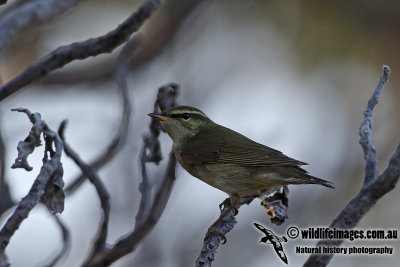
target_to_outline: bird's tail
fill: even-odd
[[[333,183],[329,181],[322,179],[318,178],[307,173],[307,171],[300,167],[297,167],[296,170],[297,174],[295,177],[296,181],[298,181],[294,183],[303,184],[317,184],[325,186],[331,188],[335,188]]]

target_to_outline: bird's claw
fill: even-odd
[[[210,238],[212,234],[216,235],[220,237],[221,237],[222,241],[222,244],[225,244],[227,240],[225,236],[225,235],[218,231],[214,229],[209,228],[204,239],[205,242],[208,238]]]
[[[231,206],[231,202],[230,198],[226,198],[223,202],[219,204],[219,207],[221,211],[224,207],[228,206]]]
[[[220,205],[219,203],[219,209],[222,211],[225,207],[229,206],[230,207],[234,210],[234,215],[235,217],[238,213],[239,212],[237,207],[232,207],[231,199],[230,198],[226,198]]]
[[[235,207],[233,208],[234,212],[234,216],[236,216],[237,215],[239,211],[238,208]]]

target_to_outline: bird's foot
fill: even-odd
[[[231,201],[229,197],[227,198],[221,203],[219,205],[220,210],[222,210],[224,207],[231,206]]]
[[[205,241],[210,238],[212,234],[219,236],[222,240],[222,244],[225,244],[227,240],[225,236],[225,235],[211,227],[210,227],[207,232],[205,237],[204,240]]]
[[[230,197],[228,198],[227,198],[220,204],[219,205],[220,210],[222,210],[226,207],[230,207],[229,208],[234,210],[234,215],[235,217],[238,213],[239,212],[237,207],[232,205],[232,201]]]

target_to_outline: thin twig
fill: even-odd
[[[66,253],[68,250],[70,246],[70,234],[68,229],[64,223],[62,221],[57,215],[52,215],[61,231],[62,235],[62,238],[63,242],[61,250],[59,251],[49,263],[44,265],[46,267],[51,267],[55,266]]]
[[[33,135],[43,133],[46,144],[43,161],[43,165],[29,192],[21,201],[0,231],[0,260],[4,259],[5,250],[11,238],[24,220],[28,217],[29,213],[37,204],[41,199],[46,197],[46,195],[51,187],[56,186],[52,183],[56,182],[60,187],[59,179],[62,179],[63,171],[62,165],[60,160],[61,158],[63,147],[63,143],[58,134],[51,130],[41,118],[39,113],[31,113],[28,109],[18,108],[13,110],[26,113],[33,125],[33,126],[28,136],[24,142],[33,144],[37,144],[37,136]],[[52,198],[60,198],[60,196],[50,194],[46,200],[47,207],[54,212],[60,212],[63,208],[63,200],[55,200]],[[27,155],[31,153],[29,145],[23,146],[18,144],[19,154],[18,158],[22,158],[20,154]],[[5,262],[0,262],[0,265],[5,265]],[[54,152],[52,148],[54,144],[55,150]],[[35,140],[30,140],[30,137],[34,138]],[[21,166],[19,166],[26,169],[26,166]],[[62,207],[58,206],[61,202]]]
[[[81,0],[65,0],[61,1],[57,0],[38,0],[32,1],[17,6],[13,9],[9,10],[0,17],[0,51],[2,51],[6,45],[12,41],[18,34],[37,24],[46,23],[50,22],[53,18],[57,18],[61,14],[78,4]]]
[[[105,250],[97,255],[92,262],[84,264],[87,267],[97,267],[108,266],[112,263],[131,252],[134,251],[141,242],[151,231],[157,223],[163,212],[168,201],[175,179],[175,171],[176,161],[174,153],[171,151],[167,167],[166,172],[162,180],[162,183],[159,190],[156,195],[152,206],[148,216],[144,222],[131,233],[117,241],[111,248]]]
[[[5,184],[5,174],[6,156],[5,158],[6,152],[6,147],[2,136],[2,132],[1,123],[0,124],[0,188],[4,182]]]
[[[194,1],[180,0],[167,1],[163,9],[163,15],[158,17],[157,23],[146,29],[146,32],[140,49],[140,53],[136,53],[129,61],[129,68],[131,71],[135,70],[149,62],[162,53],[169,45],[174,38],[180,31],[182,25],[198,6],[209,0],[198,0]],[[41,88],[48,85],[63,85],[63,89],[74,88],[74,86],[69,86],[65,87],[65,85],[75,85],[78,83],[85,83],[100,84],[109,81],[113,78],[114,70],[111,58],[90,68],[72,68],[51,73],[40,81]],[[89,86],[89,89],[96,86]],[[55,88],[52,86],[52,91]]]
[[[359,132],[360,138],[359,142],[363,150],[366,163],[365,169],[365,173],[364,186],[375,180],[378,176],[378,161],[376,149],[372,137],[371,126],[372,128],[373,111],[375,107],[378,103],[379,98],[385,84],[387,83],[390,72],[389,67],[383,65],[383,74],[379,81],[377,86],[374,91],[372,96],[368,102],[366,109],[364,112],[364,119],[361,124]]]
[[[88,260],[92,257],[98,252],[104,249],[106,244],[106,240],[108,231],[108,226],[110,211],[110,206],[109,195],[105,187],[97,173],[90,165],[86,164],[72,148],[65,142],[64,131],[66,127],[66,121],[63,121],[59,128],[59,134],[64,142],[64,150],[66,155],[72,159],[78,166],[84,174],[94,186],[97,192],[103,212],[103,216],[93,244],[92,250]]]
[[[117,60],[115,67],[115,73],[118,91],[122,104],[121,117],[117,133],[110,143],[105,149],[104,152],[89,164],[93,168],[97,171],[111,161],[123,147],[126,141],[130,124],[130,119],[132,115],[132,106],[130,98],[128,94],[128,88],[126,79],[127,73],[127,63],[129,60],[131,55],[141,43],[141,39],[137,36],[125,44]],[[86,178],[83,174],[80,174],[65,188],[67,195],[73,194],[82,185]]]
[[[133,33],[139,30],[142,25],[157,9],[164,0],[147,0],[142,6],[115,29],[104,35],[96,38],[92,38],[82,42],[79,42],[64,46],[58,48],[35,63],[32,64],[14,78],[2,86],[0,88],[0,101],[4,99],[18,90],[41,77],[45,76],[52,71],[62,67],[71,62],[78,59],[85,59],[91,56],[96,56],[103,53],[110,53],[117,47],[128,40]]]
[[[333,221],[330,227],[335,228],[350,229],[356,226],[363,217],[375,204],[380,198],[395,188],[400,176],[400,143],[394,152],[385,171],[378,177],[374,178],[377,166],[377,158],[371,135],[371,125],[373,110],[378,100],[384,85],[387,81],[390,71],[389,66],[383,66],[383,74],[371,98],[368,103],[367,109],[364,113],[365,117],[360,130],[360,142],[364,152],[367,163],[365,178],[364,183],[360,191],[344,208],[336,217]],[[334,254],[312,254],[303,266],[312,267],[316,266],[319,267],[326,266],[330,261]],[[340,246],[344,240],[322,240],[318,242],[317,246]]]
[[[2,135],[1,123],[0,125],[0,216],[7,210],[13,206],[14,204],[13,200],[12,200],[8,184],[7,183],[5,177],[6,171],[5,173],[6,159],[5,157],[6,153],[6,148]]]
[[[152,203],[152,191],[153,187],[148,177],[146,167],[146,163],[148,162],[148,158],[147,153],[148,145],[144,144],[141,151],[140,156],[141,172],[142,176],[142,180],[139,186],[139,190],[141,194],[141,198],[138,211],[135,218],[136,222],[135,225],[135,229],[142,225],[147,217],[149,211],[150,211]]]
[[[142,195],[140,207],[150,207],[149,211],[139,208],[138,214],[142,214],[136,216],[136,224],[134,229],[131,233],[120,239],[111,247],[98,253],[88,261],[85,262],[84,266],[97,266],[95,267],[107,266],[129,253],[135,250],[140,243],[151,231],[157,223],[163,212],[167,203],[175,180],[175,175],[176,159],[172,150],[169,155],[169,159],[165,173],[158,190],[155,194],[153,203],[150,205],[141,203],[144,201],[151,201],[151,196],[143,196],[143,194],[151,194],[152,190],[141,189]],[[166,109],[176,105],[176,100],[178,93],[178,86],[172,82],[159,89],[155,105],[155,109],[165,110]],[[157,144],[148,147],[149,154],[145,157],[153,162],[156,158],[150,155],[155,154],[160,155],[158,139],[157,138],[152,140],[152,142]],[[150,132],[160,129],[150,125]],[[144,172],[147,179],[147,173],[144,168]],[[153,148],[158,148],[154,150]]]
[[[141,199],[138,211],[136,215],[136,221],[135,228],[138,228],[146,219],[151,208],[152,191],[153,187],[148,177],[146,167],[146,163],[152,162],[158,164],[162,160],[161,147],[158,139],[161,130],[161,126],[158,120],[152,118],[151,123],[149,128],[150,134],[143,137],[143,145],[140,156],[140,160],[142,173],[142,181],[139,186],[139,189],[141,193]],[[161,111],[165,111],[168,109],[177,105],[176,99],[179,91],[179,86],[174,83],[169,83],[159,88],[157,99],[154,105],[154,112]]]

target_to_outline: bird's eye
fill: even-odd
[[[190,114],[188,113],[184,113],[183,112],[182,117],[184,120],[188,120],[190,118]]]

